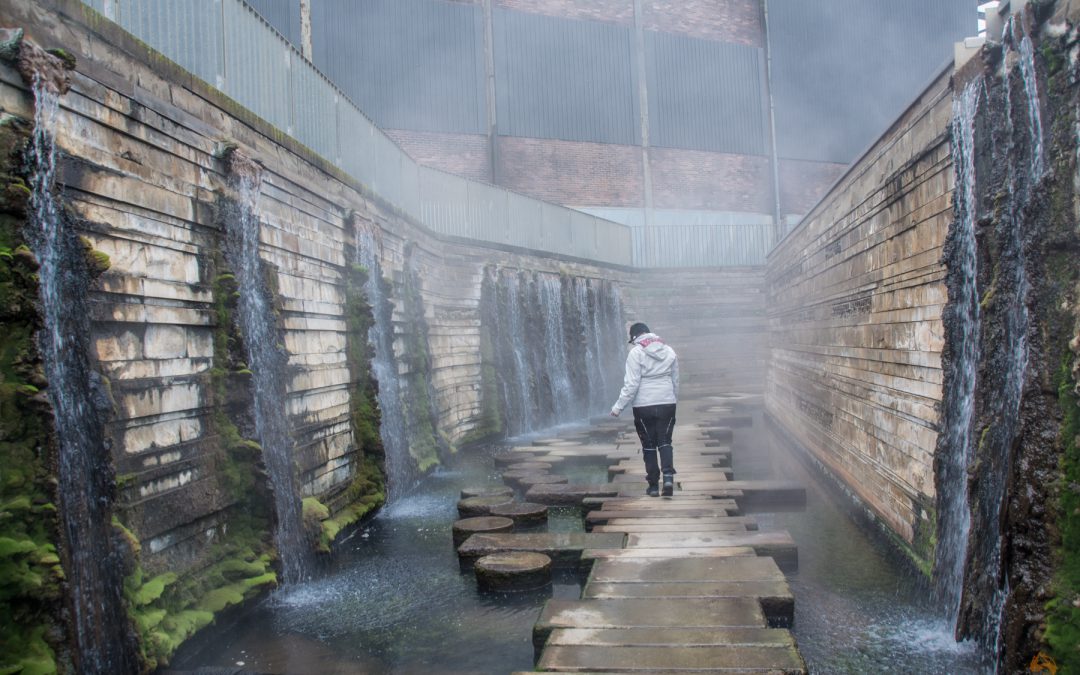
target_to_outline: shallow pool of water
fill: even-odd
[[[493,467],[491,447],[463,451],[451,468],[429,475],[413,493],[401,497],[341,543],[317,580],[280,590],[223,626],[212,628],[213,637],[201,636],[174,659],[174,669],[191,670],[206,666],[240,668],[250,672],[342,675],[362,673],[505,673],[533,668],[532,628],[547,597],[580,597],[580,586],[574,574],[557,575],[550,591],[532,594],[494,595],[478,593],[472,571],[461,571],[452,543],[451,526],[458,517],[455,506],[463,487],[503,484]],[[547,528],[552,531],[582,531],[582,520],[576,509],[551,509]],[[575,483],[603,480],[607,473],[599,467],[576,467],[570,472]]]
[[[762,529],[787,529],[798,546],[799,570],[787,576],[795,598],[794,633],[811,673],[873,673],[964,674],[985,672],[973,643],[956,643],[951,629],[928,604],[926,586],[920,575],[883,541],[883,535],[866,531],[852,516],[853,507],[824,482],[818,473],[793,456],[764,423],[760,414],[754,414],[754,427],[736,429],[732,466],[738,479],[784,479],[797,481],[807,486],[807,508],[796,512],[753,514]]]
[[[239,667],[248,672],[340,675],[362,673],[504,673],[533,669],[532,627],[547,596],[579,598],[580,586],[572,575],[561,576],[547,593],[516,596],[478,594],[472,572],[461,572],[451,542],[451,525],[457,517],[456,502],[462,487],[501,483],[491,460],[492,447],[463,451],[451,467],[426,478],[414,492],[399,499],[341,543],[317,580],[278,592],[197,639],[176,658],[174,668],[191,671],[202,666]],[[835,494],[782,446],[755,413],[755,426],[736,429],[734,468],[738,479],[786,478],[807,485],[808,508],[795,512],[754,514],[762,529],[788,529],[799,547],[799,570],[788,577],[796,599],[794,632],[812,673],[981,673],[973,646],[953,642],[950,631],[923,602],[926,592],[914,575],[882,541],[857,525]],[[575,510],[552,510],[549,530],[581,531],[581,519]],[[601,466],[565,468],[573,482],[602,481],[606,474]]]

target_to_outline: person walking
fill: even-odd
[[[675,351],[643,323],[638,322],[631,325],[629,330],[630,344],[634,345],[628,353],[625,366],[624,382],[619,398],[612,408],[610,415],[617,418],[632,401],[635,427],[641,442],[648,484],[646,494],[651,497],[659,496],[659,478],[663,475],[663,496],[672,496],[674,484],[672,433],[674,428],[679,385],[678,359]]]

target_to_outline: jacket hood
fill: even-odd
[[[666,345],[660,337],[653,333],[645,333],[635,339],[634,344],[643,348],[644,352],[649,356],[657,360],[662,360],[666,358]]]

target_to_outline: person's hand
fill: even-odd
[[[610,417],[619,417],[620,413],[621,412],[614,408],[613,407],[609,413]]]

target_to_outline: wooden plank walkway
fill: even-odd
[[[581,506],[587,532],[573,536],[542,533],[473,535],[462,547],[463,558],[499,550],[532,550],[549,553],[565,564],[575,557],[589,575],[580,599],[549,599],[535,625],[533,638],[537,653],[537,671],[608,673],[807,673],[791,632],[795,603],[783,572],[798,567],[797,548],[787,531],[760,531],[754,518],[742,515],[748,507],[767,508],[771,503],[786,508],[806,504],[804,487],[787,482],[733,480],[729,443],[737,429],[753,422],[751,417],[715,404],[681,407],[674,440],[677,475],[676,492],[671,498],[644,496],[645,476],[636,435],[623,432],[616,442],[579,444],[547,438],[539,445],[516,447],[498,463],[511,464],[510,458],[553,464],[552,474],[573,462],[591,462],[608,468],[609,483],[535,483],[525,497],[532,502]]]

